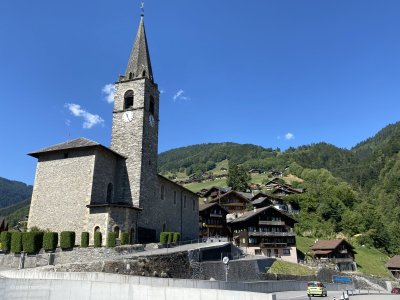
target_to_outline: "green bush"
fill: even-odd
[[[62,233],[61,231],[60,242],[60,247],[64,250],[72,249],[75,245],[75,232],[69,231],[63,231]]]
[[[109,232],[107,236],[107,246],[108,248],[112,248],[116,246],[116,233],[114,232]]]
[[[102,236],[101,232],[95,232],[94,235],[94,247],[101,247],[102,245]]]
[[[160,235],[160,244],[164,245],[168,243],[168,236],[169,236],[168,232],[161,232]]]
[[[89,245],[89,232],[82,232],[81,235],[81,244],[80,244],[82,248],[87,248]]]
[[[37,232],[27,232],[23,233],[22,238],[23,251],[27,253],[28,254],[34,254],[39,252],[42,247],[43,243],[43,237],[44,233],[36,231]]]
[[[9,252],[11,247],[11,233],[7,231],[2,231],[0,235],[0,239],[2,247],[1,250],[6,251],[4,252]]]
[[[173,243],[179,242],[180,240],[180,233],[178,232],[174,232],[173,235]]]
[[[58,243],[58,233],[56,232],[45,232],[43,236],[43,249],[46,251],[55,251],[57,247]]]
[[[129,234],[126,232],[121,232],[121,245],[125,245],[129,244]]]
[[[21,253],[22,249],[22,233],[20,232],[13,232],[11,238],[11,252],[17,254]]]
[[[172,243],[173,239],[173,232],[168,232],[168,239],[167,243],[170,244]]]

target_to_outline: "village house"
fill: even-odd
[[[355,256],[356,252],[353,246],[344,239],[336,239],[332,240],[317,240],[310,248],[315,260],[322,262],[333,263],[338,271],[356,271],[357,269],[355,261]]]
[[[388,261],[386,265],[389,270],[394,277],[398,279],[400,279],[400,255],[395,255]]]
[[[271,206],[258,209],[254,209],[245,213],[241,216],[228,222],[233,240],[237,246],[241,247],[247,254],[254,255],[262,255],[268,257],[280,258],[286,261],[297,263],[296,234],[295,236],[294,227],[297,222],[293,217]]]
[[[235,214],[235,215],[243,213],[251,206],[251,201],[252,195],[247,193],[239,192],[232,190],[228,192],[220,195],[212,199],[210,202],[214,203],[218,203],[231,214]]]
[[[222,207],[217,203],[206,203],[208,204],[203,204],[199,206],[199,238],[219,237],[223,237],[228,236],[228,229],[226,221],[226,217],[228,213],[228,211]]]

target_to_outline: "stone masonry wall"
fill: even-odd
[[[41,155],[37,167],[28,223],[29,228],[36,226],[42,229],[48,229],[52,231],[59,232],[67,230],[75,231],[78,237],[84,227],[88,209],[85,207],[90,203],[92,190],[92,183],[95,158],[93,149],[76,149],[68,151],[70,157],[63,159],[64,153],[53,154],[53,153]]]

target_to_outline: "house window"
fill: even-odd
[[[112,201],[113,188],[113,184],[111,183],[109,183],[107,187],[107,192],[106,201],[107,203],[111,203]]]
[[[145,77],[146,76],[146,72],[147,71],[143,70],[142,75],[142,77]]]
[[[165,198],[165,189],[164,185],[161,185],[160,196],[161,200],[164,200]]]
[[[155,101],[153,96],[150,96],[150,100],[149,111],[151,115],[154,115],[155,107]]]
[[[133,107],[134,98],[134,94],[132,90],[129,90],[125,93],[124,98],[124,109],[127,109]]]
[[[289,255],[290,257],[290,249],[283,249],[283,255]]]
[[[262,254],[261,249],[255,249],[255,255],[261,255]]]
[[[134,77],[134,73],[130,72],[129,75],[129,79],[132,79]]]
[[[187,200],[185,195],[184,197],[183,208],[186,208],[187,204]]]
[[[173,204],[176,205],[177,203],[177,193],[175,190],[174,193]]]

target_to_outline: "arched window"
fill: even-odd
[[[107,187],[107,194],[106,201],[107,203],[111,203],[112,202],[113,190],[113,184],[111,183],[109,183]]]
[[[160,196],[161,200],[164,200],[165,198],[165,189],[164,185],[161,185],[160,192]]]
[[[155,107],[155,101],[153,96],[150,96],[150,101],[149,110],[150,114],[154,115]]]
[[[135,76],[134,75],[131,71],[129,74],[129,79],[131,79]]]
[[[142,77],[145,77],[146,76],[146,72],[147,71],[143,70],[142,75]]]
[[[98,226],[97,225],[94,229],[94,233],[99,232],[100,232],[100,227]]]
[[[134,94],[132,90],[129,90],[125,93],[124,98],[124,109],[130,108],[133,107],[134,98]]]
[[[120,230],[121,229],[117,226],[115,226],[114,229],[114,233],[116,234],[116,238],[119,238]]]

